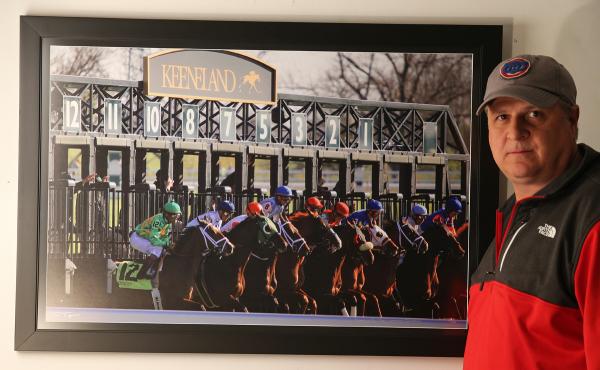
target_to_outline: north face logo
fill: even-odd
[[[543,235],[550,238],[554,238],[556,234],[556,229],[555,227],[551,225],[546,224],[543,226],[539,226],[538,229],[539,234]]]

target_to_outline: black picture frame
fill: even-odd
[[[20,22],[20,108],[18,250],[15,350],[74,351],[186,352],[225,353],[358,355],[463,356],[466,330],[327,327],[130,324],[67,324],[47,329],[39,328],[38,322],[44,303],[37,300],[40,283],[39,260],[46,247],[42,243],[47,221],[47,207],[43,204],[47,196],[47,144],[42,136],[43,117],[48,117],[49,45],[130,46],[165,48],[201,48],[319,50],[430,52],[450,52],[471,53],[473,57],[472,135],[470,252],[469,263],[472,272],[493,236],[493,219],[498,197],[498,171],[493,162],[487,140],[487,127],[473,112],[483,98],[485,83],[488,75],[501,58],[502,26],[456,25],[243,22],[78,18],[22,16]]]

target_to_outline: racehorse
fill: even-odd
[[[443,253],[438,264],[437,274],[439,278],[438,300],[440,307],[440,318],[466,319],[466,315],[468,282],[468,258],[455,258],[460,256],[460,253],[451,252],[448,259]],[[465,223],[457,229],[457,239],[461,245],[468,245],[468,223]]]
[[[284,241],[285,247],[283,251],[277,250],[273,253],[263,257],[251,253],[245,268],[244,273],[245,288],[239,299],[241,303],[247,307],[250,312],[264,312],[268,313],[281,312],[290,312],[286,305],[281,305],[274,294],[278,286],[278,281],[276,280],[275,269],[278,258],[282,253],[289,253],[292,242],[282,234],[280,225],[276,224],[279,233]]]
[[[260,259],[271,258],[276,253],[284,251],[286,247],[286,243],[278,233],[275,224],[267,218],[262,216],[258,216],[254,218],[247,218],[225,235],[236,248],[231,255],[224,257],[210,254],[201,264],[196,279],[198,290],[198,297],[208,310],[247,312],[249,310],[238,300],[244,291],[246,282],[244,274],[249,258],[253,255]]]
[[[332,228],[342,241],[342,248],[334,253],[323,246],[317,246],[307,258],[304,267],[304,289],[317,300],[318,314],[356,316],[358,301],[355,295],[341,294],[342,282],[342,268],[347,260],[372,260],[373,256],[371,251],[373,247],[372,243],[368,242],[359,227],[352,223],[345,223]]]
[[[403,316],[403,311],[401,305],[394,295],[396,287],[396,268],[403,262],[406,252],[407,246],[396,244],[393,239],[389,237],[387,233],[378,226],[372,225],[367,228],[370,241],[374,244],[374,262],[370,265],[364,266],[365,285],[361,288],[365,294],[375,296],[370,299],[378,304],[382,315],[387,317],[392,316]],[[376,307],[374,312],[377,313]]]
[[[415,247],[407,253],[404,263],[397,268],[397,278],[398,292],[410,316],[421,317],[433,317],[438,316],[439,306],[435,298],[438,292],[439,280],[437,273],[439,262],[440,254],[446,254],[451,251],[459,257],[464,255],[464,251],[457,240],[446,226],[439,223],[435,223],[421,235],[427,243],[428,249]],[[406,233],[413,228],[405,227]]]
[[[167,309],[188,310],[206,310],[205,306],[199,302],[193,300],[192,292],[197,288],[195,279],[200,265],[207,255],[212,254],[219,256],[227,256],[233,253],[234,245],[215,228],[204,222],[197,226],[187,228],[180,234],[174,248],[163,258],[161,270],[155,278],[155,282],[159,287],[160,294],[163,307]]]
[[[316,314],[316,301],[305,292],[301,286],[301,267],[306,257],[311,251],[305,239],[300,235],[299,231],[288,218],[280,218],[277,224],[280,233],[289,244],[290,248],[282,254],[278,255],[276,265],[276,274],[277,288],[275,293],[280,302],[282,312],[300,314]]]
[[[365,272],[365,267],[372,265],[375,261],[374,249],[367,255],[363,254],[348,256],[342,266],[341,274],[342,278],[341,295],[345,297],[347,301],[353,302],[356,301],[357,307],[357,316],[382,316],[377,296],[368,292],[363,289],[366,281]],[[386,243],[385,247],[379,246],[380,250],[385,250],[386,253],[395,254],[398,252],[398,246]],[[371,237],[368,228],[365,229],[368,241]],[[372,242],[369,243],[373,246]]]
[[[283,218],[279,221],[281,233],[291,245],[291,250],[278,256],[276,268],[276,274],[278,285],[276,295],[291,313],[308,313],[313,314],[317,313],[317,303],[302,287],[304,279],[303,266],[306,257],[314,249],[320,247],[332,253],[342,248],[342,243],[337,234],[317,215],[306,212],[296,212],[288,218]]]

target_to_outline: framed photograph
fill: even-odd
[[[468,325],[468,278],[493,235],[493,219],[498,197],[498,175],[487,144],[486,125],[473,113],[482,99],[487,75],[501,59],[502,26],[191,21],[39,17],[21,17],[19,225],[15,349],[26,350],[462,356]]]

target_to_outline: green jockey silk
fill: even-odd
[[[164,247],[170,244],[170,240],[171,224],[166,219],[162,213],[159,213],[145,220],[135,228],[135,232],[141,237],[150,241],[153,246]]]

